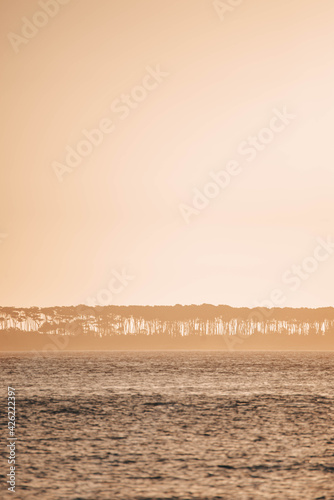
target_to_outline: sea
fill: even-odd
[[[333,411],[334,379],[334,352],[280,352],[121,351],[115,352],[0,353],[1,407],[1,471],[0,498],[47,500],[69,499],[74,500],[226,500],[327,500],[334,499],[334,434]],[[7,387],[14,388],[15,395],[15,493],[8,491],[8,436]]]

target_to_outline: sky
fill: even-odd
[[[2,76],[1,90],[0,257],[0,305],[26,307],[83,304],[165,305],[210,303],[252,307],[261,304],[270,306],[309,307],[333,306],[334,239],[333,222],[334,143],[332,139],[334,66],[333,0],[257,0],[236,2],[203,0],[64,0],[16,1],[0,0]]]

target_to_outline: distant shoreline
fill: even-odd
[[[34,332],[7,332],[1,331],[0,337],[1,352],[12,352],[35,351],[41,352],[82,351],[114,351],[165,350],[236,351],[334,351],[334,335],[331,333],[324,335],[315,334],[305,335],[267,334],[254,334],[249,336],[235,335],[199,336],[194,335],[181,337],[150,335],[111,335],[102,337],[90,335],[59,335]]]

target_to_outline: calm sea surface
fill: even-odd
[[[150,352],[116,352],[110,353],[56,353],[38,357],[29,353],[0,355],[1,401],[1,425],[2,433],[0,498],[35,499],[147,500],[268,499],[287,500],[334,499],[334,426],[333,421],[334,353]],[[5,476],[8,472],[6,444],[7,431],[6,398],[7,386],[16,387],[17,461],[16,494],[6,492]]]

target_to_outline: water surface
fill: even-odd
[[[5,393],[8,385],[16,387],[17,437],[17,499],[158,500],[258,499],[297,500],[334,499],[334,427],[333,423],[334,353],[250,352],[129,352],[87,353],[57,353],[40,356],[29,353],[9,353],[0,355],[1,400],[2,409],[6,407]],[[5,482],[7,452],[3,445],[1,452],[1,498],[7,496]],[[7,426],[6,414],[1,413],[1,429]]]

